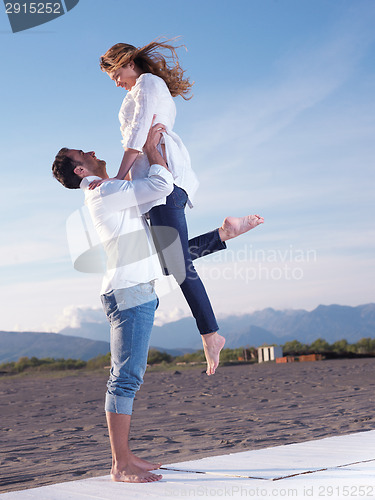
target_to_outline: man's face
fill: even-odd
[[[97,176],[102,177],[106,176],[106,161],[96,158],[94,151],[87,152],[83,152],[82,150],[69,149],[66,155],[74,161],[79,163],[76,173],[81,177],[85,177],[89,175]]]

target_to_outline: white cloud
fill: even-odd
[[[102,308],[94,308],[86,306],[81,306],[71,305],[64,308],[62,314],[58,317],[56,322],[55,331],[59,332],[65,328],[78,328],[84,323],[97,323],[102,324],[107,322]]]
[[[177,321],[182,318],[188,315],[187,311],[182,308],[177,307],[169,308],[166,307],[165,310],[158,308],[155,314],[155,319],[154,323],[157,327],[167,323]],[[165,298],[166,306],[169,299]]]
[[[101,284],[101,277],[96,275],[86,275],[75,272],[67,268],[65,273],[67,277],[62,279],[36,280],[28,282],[20,282],[0,287],[0,294],[2,307],[1,330],[18,331],[38,331],[57,332],[57,324],[65,307],[70,307],[71,304],[78,304],[82,307],[97,309],[101,307],[99,292]]]

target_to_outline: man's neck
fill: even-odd
[[[109,176],[106,172],[104,173],[99,173],[87,172],[89,173],[82,178],[91,177],[98,177],[102,179],[108,179],[109,177]]]

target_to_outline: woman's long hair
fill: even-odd
[[[187,95],[190,91],[193,84],[189,82],[189,78],[184,78],[184,70],[180,67],[178,57],[176,51],[180,46],[175,46],[171,44],[175,39],[162,41],[159,38],[139,49],[126,43],[118,43],[111,47],[100,59],[100,66],[101,70],[107,73],[113,72],[122,67],[124,67],[132,61],[145,73],[151,73],[160,77],[164,80],[172,96],[175,97],[179,95],[186,99],[191,99]],[[169,51],[170,55],[165,55],[158,50]]]

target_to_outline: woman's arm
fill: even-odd
[[[119,170],[115,178],[122,180],[127,179],[125,180],[130,180],[128,174],[129,171],[137,157],[139,153],[139,151],[134,149],[129,148],[125,148],[124,154],[121,163]]]
[[[136,85],[132,91],[132,96],[134,100],[134,107],[132,111],[131,122],[121,126],[122,140],[123,147],[140,151],[141,152],[146,141],[148,133],[161,98],[161,90],[164,82],[154,75],[147,73],[141,75],[137,81]]]
[[[134,94],[135,108],[131,125],[126,130],[123,136],[123,143],[125,151],[118,174],[116,176],[117,179],[125,179],[137,156],[138,152],[142,151],[144,145],[151,126],[156,116],[155,113],[161,90],[159,81],[152,74],[147,74],[142,76],[141,80],[139,81],[137,90]]]
[[[92,190],[99,186],[105,182],[113,179],[122,180],[126,180],[130,181],[131,180],[129,172],[133,164],[139,153],[139,151],[134,149],[126,148],[121,163],[119,171],[114,178],[101,179],[93,180],[89,185],[89,190]]]
[[[123,138],[124,153],[119,170],[114,179],[126,180],[130,180],[128,173],[135,161],[138,155],[142,150],[147,138],[148,133],[154,119],[157,103],[160,97],[160,83],[150,74],[144,74],[137,84],[137,88],[134,94],[135,108],[131,124],[122,130]],[[89,189],[93,189],[106,181],[104,180],[95,180],[90,183]]]

